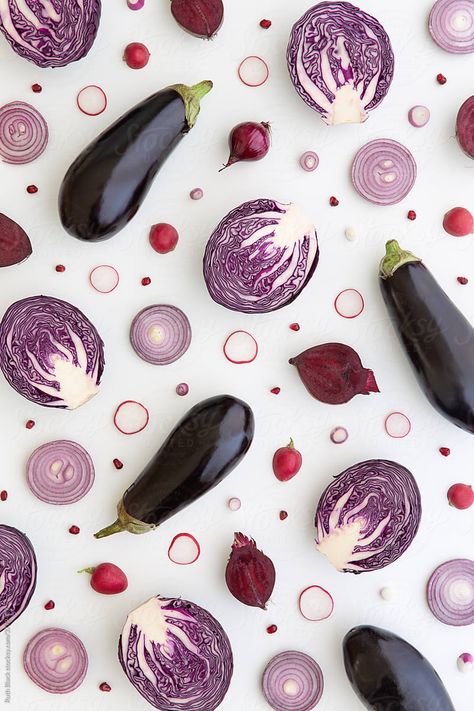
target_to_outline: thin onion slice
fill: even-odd
[[[438,46],[448,52],[456,54],[466,54],[474,52],[474,3],[470,0],[437,0],[431,10],[429,18],[429,30],[432,37]]]
[[[27,481],[30,489],[37,498],[47,503],[58,505],[65,505],[74,503],[82,499],[89,491],[94,483],[95,473],[93,462],[88,452],[79,444],[73,441],[65,440],[55,440],[47,443],[37,448],[29,457],[26,468]]]
[[[466,626],[474,623],[474,561],[467,559],[453,559],[442,564],[432,573],[427,586],[427,599],[430,610],[437,619],[445,624],[453,626]]]
[[[238,68],[238,75],[240,79],[246,86],[253,87],[258,87],[264,84],[267,80],[269,76],[269,69],[267,63],[261,58],[255,55],[251,55],[243,59]]]
[[[204,192],[202,188],[195,188],[191,190],[189,194],[191,199],[196,201],[202,199],[204,195]]]
[[[133,348],[139,357],[148,362],[155,365],[167,365],[181,358],[188,349],[190,344],[192,335],[191,326],[187,317],[179,308],[169,305],[152,305],[139,312],[133,320],[130,331],[130,340]]]
[[[29,163],[37,159],[44,151],[48,143],[49,134],[47,123],[39,111],[26,102],[17,101],[6,104],[0,108],[0,156],[4,162],[17,165]]]
[[[307,654],[297,651],[285,651],[272,658],[265,669],[262,680],[263,693],[269,705],[276,711],[307,711],[314,708],[321,698],[324,686],[323,674],[318,664]]]
[[[242,330],[238,330],[231,333],[227,338],[224,344],[223,349],[224,355],[231,363],[238,364],[246,364],[252,362],[256,359],[258,352],[258,344],[255,338],[248,332]]]
[[[317,154],[313,151],[305,151],[301,156],[299,161],[300,165],[305,171],[310,172],[316,170],[319,164],[319,158]]]
[[[404,438],[411,432],[411,423],[408,417],[404,413],[396,411],[388,414],[385,419],[384,424],[385,430],[388,435],[393,438]]]
[[[425,106],[421,105],[416,105],[409,109],[408,116],[409,123],[413,126],[417,128],[424,127],[429,122],[430,118],[430,110]]]
[[[112,265],[98,265],[89,273],[89,281],[91,285],[97,292],[106,294],[112,292],[118,286],[120,278],[117,270]]]
[[[149,413],[146,407],[137,401],[128,400],[121,403],[117,408],[114,415],[114,424],[119,431],[124,434],[129,435],[135,434],[143,430],[148,425],[149,419]]]
[[[320,621],[330,617],[334,609],[334,602],[332,597],[328,591],[318,585],[313,585],[302,591],[299,597],[299,609],[303,617],[310,621]]]
[[[32,681],[45,691],[55,694],[63,694],[71,692],[81,685],[85,677],[88,666],[88,658],[86,650],[80,639],[71,632],[60,628],[47,628],[38,633],[29,641],[24,653],[23,662],[25,671]]]
[[[333,443],[337,444],[341,444],[347,441],[349,434],[346,428],[341,426],[337,426],[331,431],[330,435],[330,439]]]
[[[96,85],[89,85],[82,88],[78,93],[76,99],[77,105],[81,112],[89,116],[97,116],[103,113],[107,106],[107,97],[103,89]]]
[[[355,188],[360,195],[371,202],[380,205],[392,205],[401,201],[410,191],[415,183],[417,168],[415,160],[410,152],[406,147],[395,141],[387,139],[372,140],[362,147],[355,156],[352,166],[352,181]]]
[[[189,565],[197,561],[200,555],[201,550],[198,542],[195,537],[188,533],[179,533],[172,540],[168,550],[168,558],[174,563],[180,565]]]
[[[348,319],[352,319],[358,317],[363,311],[365,307],[365,303],[362,294],[355,289],[350,288],[342,291],[337,295],[334,301],[334,307],[337,313],[342,317]]]

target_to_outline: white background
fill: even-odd
[[[106,368],[100,394],[76,412],[52,411],[27,402],[0,380],[1,486],[11,494],[0,510],[1,520],[27,532],[38,556],[38,585],[27,612],[11,627],[12,709],[22,711],[144,710],[146,704],[125,678],[116,657],[117,640],[127,612],[154,594],[185,597],[209,609],[225,627],[234,648],[235,672],[222,711],[265,711],[259,683],[264,666],[275,653],[292,648],[306,651],[320,663],[326,679],[321,711],[341,711],[362,709],[345,678],[341,652],[342,637],[355,624],[368,623],[388,628],[415,644],[441,673],[457,711],[472,709],[474,675],[461,676],[456,668],[457,655],[474,649],[473,628],[449,628],[432,617],[425,602],[425,583],[436,565],[453,557],[473,557],[473,511],[461,512],[447,506],[446,490],[453,481],[472,481],[472,438],[437,415],[422,395],[391,329],[379,292],[376,272],[386,238],[394,237],[423,258],[447,292],[467,315],[473,317],[472,238],[452,239],[441,230],[443,212],[457,204],[473,209],[474,163],[461,153],[454,137],[455,116],[461,103],[473,92],[474,57],[446,54],[431,41],[426,28],[430,0],[363,1],[362,8],[377,16],[391,36],[396,59],[395,77],[387,98],[362,126],[328,127],[297,96],[287,76],[285,53],[290,26],[309,6],[308,0],[226,2],[226,22],[213,42],[203,42],[182,32],[170,16],[167,0],[147,3],[143,11],[130,12],[124,0],[107,0],[95,46],[86,59],[61,70],[42,70],[16,56],[0,37],[0,101],[27,100],[42,111],[50,126],[50,147],[35,164],[19,167],[0,164],[1,210],[19,222],[30,234],[35,254],[26,262],[0,272],[0,313],[17,299],[40,293],[58,296],[80,307],[93,320],[106,344]],[[195,83],[205,78],[214,80],[215,88],[203,101],[198,123],[168,160],[134,222],[110,241],[95,245],[76,241],[61,230],[56,207],[58,189],[66,168],[87,143],[138,100],[173,82]],[[229,391],[252,404],[257,422],[254,444],[243,463],[215,490],[154,532],[138,538],[125,533],[97,542],[91,534],[114,519],[115,504],[179,418],[199,399]],[[250,316],[227,311],[211,301],[202,279],[201,258],[209,234],[226,212],[241,202],[261,196],[299,203],[313,219],[320,237],[321,262],[309,286],[291,306],[270,315]],[[314,549],[313,515],[319,495],[332,476],[360,460],[390,457],[411,468],[422,491],[423,517],[419,533],[407,553],[388,569],[359,576],[337,573]],[[351,344],[375,373],[382,393],[357,397],[343,406],[326,406],[311,398],[286,360],[309,346],[336,340]],[[87,497],[72,507],[54,508],[36,500],[25,485],[25,461],[36,446],[59,437],[77,440],[89,450],[96,465],[96,483]],[[359,146],[379,136],[401,141],[415,154],[419,177],[410,195],[398,206],[379,208],[357,196],[348,178],[351,161]],[[31,683],[22,670],[21,657],[27,640],[41,628],[60,625],[78,634],[88,649],[90,669],[81,689],[66,697],[50,696]],[[162,369],[142,362],[127,343],[130,320],[144,305],[173,303],[187,312],[193,327],[193,345],[181,360]],[[267,612],[242,606],[227,591],[223,575],[234,530],[250,534],[277,565],[277,583]],[[236,165],[221,174],[216,171],[227,157],[227,132],[241,120],[271,120],[274,138],[269,156],[260,163]],[[130,577],[129,590],[111,599],[95,594],[77,570],[106,560],[120,564]],[[302,619],[297,608],[298,593],[311,583],[327,587],[336,601],[331,619],[315,624]],[[129,398],[144,401],[152,415],[147,430],[128,438],[114,429],[112,418],[117,403]],[[244,327],[259,340],[259,358],[249,366],[230,365],[220,349],[229,331]],[[287,485],[275,481],[271,469],[271,454],[292,435],[304,456],[302,472]],[[174,534],[190,530],[202,544],[201,559],[191,567],[178,567],[168,561],[167,548]],[[270,80],[260,89],[245,88],[236,77],[236,66],[248,54],[260,54],[270,65]],[[175,224],[182,236],[175,252],[164,257],[153,253],[146,239],[150,225],[161,220]],[[103,86],[110,101],[106,112],[96,119],[81,115],[74,102],[78,89],[91,82]],[[345,287],[357,287],[366,299],[366,311],[355,321],[341,319],[332,308],[334,296]],[[94,293],[87,280],[91,267],[110,262],[120,271],[120,287],[110,295]],[[383,427],[384,416],[394,409],[406,412],[414,425],[410,437],[400,441],[388,439]],[[143,71],[133,72],[120,59],[128,41],[145,41],[153,56]],[[407,110],[418,102],[431,108],[432,120],[420,130],[408,125]],[[301,152],[316,149],[321,163],[315,174],[304,173],[297,164]],[[329,442],[329,431],[339,423],[349,428],[350,438],[342,447]],[[378,590],[389,583],[400,592],[397,603],[382,602]],[[230,495],[242,498],[242,510],[232,514],[225,505]],[[173,390],[181,380],[190,383],[190,395],[180,399]],[[188,191],[199,185],[206,193],[200,203],[189,200]],[[343,238],[345,226],[355,226],[359,239],[353,244]],[[40,186],[37,196],[27,195],[24,188],[32,182]],[[268,32],[257,26],[263,16],[274,21]],[[34,81],[43,84],[43,94],[32,94],[29,88]],[[110,695],[97,690],[104,679],[113,686]],[[459,273],[472,278],[467,287],[456,284]],[[338,208],[329,208],[328,199],[333,193],[341,200]],[[449,77],[445,87],[435,82],[438,71]],[[71,523],[82,527],[78,537],[67,534]],[[122,472],[111,466],[114,456],[125,462]],[[452,448],[447,460],[437,452],[440,445]],[[56,609],[47,613],[42,605],[53,597]],[[264,630],[273,622],[280,629],[271,637]],[[416,222],[406,220],[407,209],[416,209]],[[30,432],[23,427],[29,417],[38,423]],[[153,279],[149,288],[139,284],[145,274]],[[295,320],[302,325],[297,334],[287,328]],[[53,271],[56,263],[67,265],[63,275]],[[283,507],[290,514],[284,523],[277,516]],[[282,388],[278,397],[268,392],[275,384]],[[0,659],[0,682],[3,686],[4,662]]]

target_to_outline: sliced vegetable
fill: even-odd
[[[195,537],[188,533],[180,533],[175,536],[171,542],[168,551],[168,558],[174,563],[181,565],[188,565],[196,562],[200,555],[201,550],[198,542]]]
[[[230,211],[214,230],[207,244],[204,257],[204,277],[211,297],[218,303],[232,310],[248,313],[265,313],[281,308],[294,300],[308,283],[318,263],[319,251],[315,227],[296,205],[279,203],[273,200],[261,198],[244,203]]]
[[[304,102],[320,114],[325,122],[330,125],[365,122],[369,112],[380,104],[388,92],[394,72],[394,57],[389,37],[378,20],[348,2],[321,2],[310,8],[293,26],[287,50],[287,60],[290,77],[297,92]]]
[[[43,153],[47,146],[49,134],[47,124],[44,118],[37,109],[25,102],[17,101],[6,104],[0,108],[0,156],[4,162],[17,165],[29,163],[35,160]]]
[[[127,0],[127,4],[128,8],[135,11],[143,8],[145,4],[145,0]]]
[[[241,501],[238,497],[233,497],[229,499],[228,504],[228,508],[232,511],[236,511],[240,509],[241,507]]]
[[[193,407],[176,426],[133,484],[126,491],[117,507],[118,517],[114,523],[94,535],[98,539],[125,530],[134,533],[143,533],[153,529],[218,484],[241,460],[250,447],[254,432],[254,419],[252,411],[246,403],[228,395],[221,395],[202,401]]]
[[[73,441],[65,440],[56,440],[40,446],[29,457],[26,467],[27,481],[30,489],[37,498],[47,503],[58,505],[65,505],[74,503],[82,499],[89,491],[94,483],[95,473],[93,462],[88,452],[79,444]]]
[[[469,157],[474,158],[474,94],[464,102],[458,112],[456,122],[456,133],[458,141],[462,149]]]
[[[447,493],[447,497],[450,505],[458,509],[462,510],[470,508],[474,503],[474,493],[472,486],[460,483],[456,483],[449,488]]]
[[[32,254],[32,248],[30,240],[26,232],[13,220],[0,212],[0,267],[6,267],[21,263]]]
[[[340,404],[350,401],[356,394],[368,394],[379,391],[373,371],[363,367],[359,355],[349,346],[339,343],[327,343],[307,349],[294,358],[289,359],[289,363],[296,366],[299,375],[308,392],[319,401],[330,404]]]
[[[344,443],[348,439],[349,435],[348,430],[344,427],[338,426],[333,429],[330,434],[330,439],[333,443],[338,444]]]
[[[96,116],[102,114],[107,107],[107,98],[106,94],[102,88],[96,85],[89,85],[82,88],[78,93],[76,99],[77,105],[81,112],[89,116]]]
[[[257,548],[254,540],[240,533],[235,533],[230,556],[226,567],[225,578],[228,589],[235,598],[246,605],[266,609],[266,605],[274,589],[276,574],[274,565],[270,558]]]
[[[43,690],[53,694],[63,694],[72,692],[81,685],[87,672],[88,664],[88,657],[85,647],[79,638],[71,632],[60,628],[47,628],[35,635],[28,643],[23,656],[23,664],[25,671],[32,681]]]
[[[148,425],[149,419],[149,413],[146,407],[137,401],[128,400],[121,403],[117,408],[114,415],[114,424],[119,431],[124,434],[129,435],[135,434],[143,430]]]
[[[363,311],[365,306],[364,299],[361,293],[355,289],[350,288],[342,291],[336,296],[334,303],[334,307],[337,313],[344,318],[351,319],[358,317]]]
[[[154,365],[167,365],[181,358],[188,349],[191,342],[191,326],[187,317],[178,307],[167,305],[154,305],[145,308],[134,317],[130,330],[130,339],[132,347],[140,358]]]
[[[123,58],[128,67],[135,70],[143,68],[149,63],[150,53],[148,49],[144,44],[137,42],[129,43],[125,48]]]
[[[317,154],[313,151],[305,151],[301,156],[299,160],[300,165],[305,171],[310,172],[316,170],[319,164],[319,158]]]
[[[433,39],[440,47],[448,52],[458,54],[465,54],[474,52],[474,5],[471,0],[437,0],[431,10],[429,18],[429,30]]]
[[[388,139],[377,139],[366,144],[357,152],[352,165],[352,181],[355,188],[360,195],[371,202],[380,205],[390,205],[398,203],[406,197],[415,183],[417,172],[417,166],[415,160],[409,150],[398,142]]]
[[[474,329],[441,288],[419,258],[401,248],[394,239],[386,243],[386,255],[380,265],[380,285],[385,303],[402,344],[410,360],[420,386],[431,403],[440,413],[456,425],[470,432],[474,432],[474,390],[472,386],[474,374],[472,347],[474,340]]]
[[[229,135],[229,146],[230,154],[227,162],[219,172],[239,161],[257,161],[263,159],[268,153],[270,146],[270,124],[266,122],[243,122],[234,127]]]
[[[466,626],[474,623],[474,561],[467,559],[455,559],[446,562],[437,567],[430,577],[427,587],[427,599],[429,607],[434,616],[442,623],[453,626]]]
[[[324,687],[323,675],[320,667],[310,656],[302,652],[292,650],[282,652],[271,659],[264,671],[262,679],[263,693],[268,704],[276,711],[306,711],[315,707],[320,701]]]
[[[25,534],[14,528],[4,524],[0,524],[0,633],[23,614],[28,605],[35,590],[37,573],[37,565],[35,552],[31,543]]]
[[[104,345],[94,326],[78,308],[57,298],[46,296],[26,297],[14,303],[8,308],[0,323],[0,368],[11,387],[28,400],[44,406],[71,409],[75,409],[89,400],[98,392],[104,365]]]
[[[302,454],[296,449],[292,437],[290,440],[287,446],[279,448],[273,455],[272,466],[275,477],[280,481],[285,482],[293,478],[299,471],[302,465]]]
[[[121,568],[112,563],[105,562],[93,567],[84,568],[78,573],[86,572],[90,574],[90,585],[95,592],[107,595],[118,594],[126,590],[128,586],[128,581],[127,577]]]
[[[134,217],[150,188],[156,174],[172,150],[193,126],[199,113],[199,100],[212,89],[212,82],[206,81],[191,87],[180,84],[169,87],[152,95],[126,113],[83,150],[69,168],[61,185],[59,199],[59,209],[62,225],[67,232],[77,238],[87,241],[97,241],[110,238],[124,227]]]
[[[468,210],[462,207],[455,207],[450,210],[444,215],[443,222],[443,227],[446,232],[452,236],[460,237],[470,235],[474,233],[474,217]]]
[[[238,68],[238,75],[240,79],[246,86],[253,87],[258,87],[264,84],[267,80],[269,76],[269,69],[267,63],[260,57],[255,55],[251,55],[242,60]]]
[[[176,393],[180,396],[186,396],[189,392],[189,386],[188,384],[183,382],[184,383],[179,383],[176,387]]]
[[[155,251],[161,254],[165,254],[174,250],[179,240],[179,235],[175,227],[167,223],[157,223],[150,228],[149,239],[150,244]]]
[[[129,614],[119,640],[119,660],[128,679],[149,704],[160,710],[175,711],[214,711],[221,704],[228,690],[233,672],[233,657],[230,642],[222,626],[208,611],[194,603],[180,598],[166,598],[155,596]]]
[[[258,344],[254,337],[246,331],[239,330],[231,333],[227,338],[224,344],[223,349],[224,355],[231,363],[238,364],[246,364],[254,361],[258,354]]]
[[[222,0],[171,0],[171,12],[177,23],[187,32],[197,37],[205,39],[210,39],[217,33],[221,26],[224,18],[224,8]]]
[[[330,617],[334,609],[334,602],[332,597],[328,591],[318,585],[314,585],[308,587],[300,593],[299,600],[299,608],[301,613],[304,618],[310,621],[320,621]]]
[[[385,430],[388,435],[393,438],[404,438],[411,432],[411,423],[408,417],[404,413],[398,412],[392,412],[386,416],[384,423]]]
[[[425,106],[420,105],[416,105],[411,108],[408,113],[408,118],[411,125],[417,128],[424,127],[429,122],[430,118],[430,110]]]
[[[469,653],[462,653],[457,660],[457,666],[460,672],[464,673],[474,671],[474,656]]]
[[[201,200],[204,195],[204,191],[200,188],[195,188],[190,191],[190,195],[191,199],[196,200]]]
[[[112,265],[99,265],[92,270],[89,275],[89,280],[92,287],[100,293],[111,293],[118,286],[120,278],[117,270]]]
[[[389,460],[373,459],[356,464],[337,475],[321,495],[316,512],[315,524],[317,529],[316,548],[341,572],[361,573],[381,569],[398,559],[409,547],[417,533],[421,516],[421,502],[419,489],[413,476],[404,466]]]

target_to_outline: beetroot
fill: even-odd
[[[15,221],[0,212],[0,267],[12,266],[23,261],[32,254],[32,247],[28,235]]]
[[[176,21],[184,30],[197,37],[210,39],[215,35],[220,28],[223,22],[224,10],[222,0],[171,0],[171,11]]]
[[[225,572],[226,583],[231,594],[238,600],[244,604],[265,609],[274,587],[276,575],[273,563],[265,554],[257,549],[254,540],[247,537],[241,533],[235,533],[230,557]]]
[[[474,158],[474,95],[465,100],[458,113],[456,121],[456,132],[459,144],[465,153],[472,158]]]
[[[337,343],[328,343],[313,347],[290,359],[289,363],[296,366],[301,379],[311,395],[322,402],[330,404],[340,404],[348,402],[357,394],[366,394],[379,391],[373,372],[363,367],[359,356],[355,350],[345,344]]]

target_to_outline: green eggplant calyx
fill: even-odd
[[[379,274],[382,279],[386,279],[392,276],[397,269],[405,264],[421,262],[422,260],[410,252],[402,249],[396,240],[392,239],[386,243],[386,253],[380,264],[380,269]]]
[[[123,500],[121,500],[117,507],[117,518],[115,522],[95,533],[94,537],[98,539],[112,535],[123,531],[127,531],[134,534],[142,534],[154,529],[155,525],[146,523],[134,518],[127,513],[124,506]]]
[[[200,100],[212,89],[213,85],[212,81],[208,80],[205,80],[193,86],[189,86],[182,84],[178,84],[170,86],[169,89],[176,91],[182,99],[184,104],[186,121],[189,130],[193,127],[195,123],[200,110]]]

